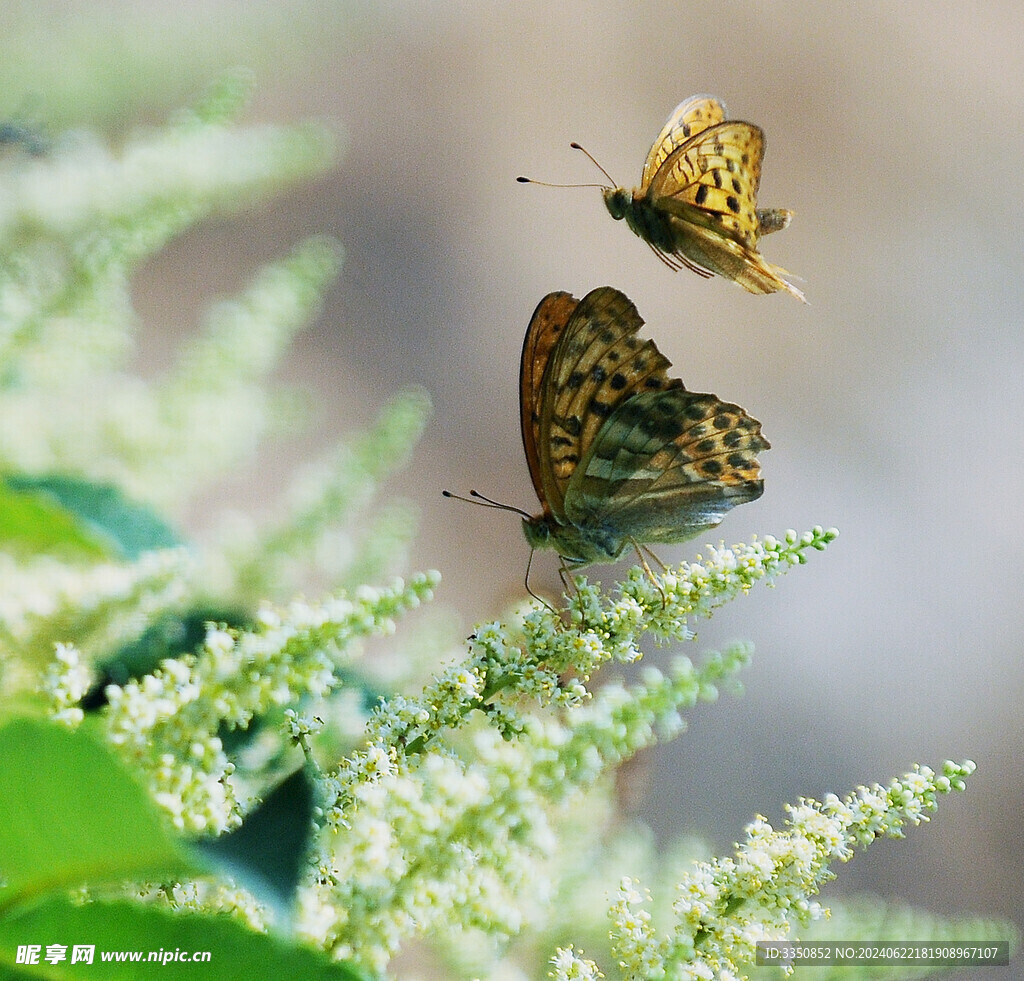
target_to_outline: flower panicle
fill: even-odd
[[[887,786],[860,787],[843,799],[831,794],[821,802],[806,798],[786,808],[788,815],[784,829],[774,829],[764,817],[758,816],[747,828],[745,841],[738,845],[733,856],[696,863],[677,885],[672,907],[673,923],[668,932],[656,936],[644,905],[650,901],[637,882],[625,878],[609,909],[613,948],[627,977],[744,978],[755,961],[757,941],[786,939],[793,930],[829,914],[814,898],[822,884],[834,876],[829,863],[849,861],[858,845],[863,847],[880,837],[902,837],[906,826],[923,823],[936,808],[939,795],[963,789],[976,764],[969,760],[961,763],[946,761],[939,772],[920,764]]]
[[[155,797],[179,825],[194,830],[223,830],[237,819],[234,793],[229,780],[234,768],[218,734],[222,727],[246,728],[254,718],[276,709],[285,710],[311,696],[322,699],[340,683],[335,668],[359,637],[393,633],[397,615],[429,599],[440,577],[429,571],[383,588],[360,587],[351,597],[339,596],[316,604],[296,601],[283,610],[266,606],[258,613],[255,629],[245,631],[211,623],[198,653],[164,661],[155,672],[121,686],[108,685],[106,720],[108,739],[125,757],[148,774]],[[294,736],[294,719],[285,715],[286,735]]]
[[[591,697],[587,685],[592,673],[610,661],[629,663],[641,659],[640,638],[649,632],[659,640],[693,638],[686,619],[695,616],[710,616],[714,609],[755,585],[805,561],[807,550],[824,550],[839,532],[818,527],[800,535],[790,530],[781,540],[771,536],[729,549],[709,547],[708,555],[651,579],[634,572],[612,597],[603,595],[599,587],[577,578],[577,595],[570,601],[568,625],[553,609],[536,606],[510,625],[495,622],[479,626],[470,639],[468,658],[438,677],[418,696],[386,699],[377,707],[371,722],[368,742],[415,754],[448,730],[460,727],[475,709],[484,710],[509,735],[522,729],[518,705],[525,699],[539,705],[578,706]],[[710,677],[702,697],[714,697],[716,690]],[[472,686],[453,681],[453,674],[474,679]]]
[[[354,514],[365,505],[386,477],[404,466],[420,437],[432,407],[426,391],[411,386],[385,406],[370,429],[360,437],[333,450],[321,461],[304,469],[292,486],[290,511],[285,518],[239,547],[237,534],[228,545],[239,590],[245,594],[260,594],[277,587],[283,571],[292,569],[298,559],[319,558],[321,553],[344,553],[330,538],[346,522],[353,522]],[[376,518],[361,538],[362,551],[351,557],[354,565],[342,570],[328,570],[334,580],[340,572],[345,580],[354,583],[368,581],[362,577],[387,565],[411,537],[416,524],[410,508],[393,507]],[[330,540],[335,547],[323,547]]]
[[[77,727],[84,719],[84,712],[79,703],[89,690],[92,682],[92,673],[73,644],[56,643],[54,654],[54,659],[48,667],[42,679],[41,689],[50,698],[50,714],[53,719],[71,728]]]
[[[40,651],[52,651],[57,643],[73,644],[86,659],[119,646],[135,637],[142,622],[178,608],[189,597],[197,566],[194,558],[184,547],[147,551],[132,562],[100,562],[83,569],[45,556],[23,563],[8,555],[0,555],[0,579],[5,584],[0,599],[0,644],[29,664]]]
[[[615,679],[603,685],[588,704],[581,705],[566,717],[564,734],[537,769],[537,780],[550,798],[561,800],[577,790],[589,788],[605,773],[636,755],[640,750],[672,738],[684,730],[686,724],[681,713],[702,700],[709,701],[715,698],[720,683],[735,676],[750,660],[752,645],[738,642],[721,653],[711,652],[697,666],[687,657],[675,658],[667,674],[655,667],[644,668],[639,683],[627,687]]]
[[[581,577],[576,578],[577,596],[569,603],[574,620],[613,637],[625,630],[649,631],[661,641],[692,639],[688,624],[690,619],[710,617],[716,609],[762,582],[771,584],[777,576],[797,565],[805,564],[810,551],[824,551],[839,535],[838,529],[816,526],[803,534],[789,529],[781,539],[769,535],[729,547],[708,544],[693,562],[685,562],[652,575],[638,566],[631,569],[615,600],[607,600]]]

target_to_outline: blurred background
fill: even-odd
[[[756,812],[780,822],[782,802],[896,776],[914,764],[973,757],[979,768],[966,793],[944,801],[934,823],[859,855],[824,896],[869,891],[945,914],[989,914],[1024,919],[1022,600],[1024,373],[1021,168],[1024,163],[1024,7],[1015,2],[819,3],[809,0],[715,4],[661,0],[646,3],[292,2],[0,3],[4,34],[0,112],[32,114],[52,127],[93,124],[115,139],[137,123],[160,123],[229,67],[251,67],[260,85],[248,118],[278,121],[321,118],[339,133],[345,151],[334,173],[250,214],[209,222],[174,243],[137,278],[140,372],[158,374],[212,297],[237,291],[259,266],[310,233],[327,232],[343,241],[347,258],[320,322],[297,345],[281,379],[312,392],[317,422],[307,439],[266,447],[257,474],[241,474],[195,507],[193,529],[202,534],[213,504],[271,510],[294,467],[368,422],[396,389],[417,382],[431,391],[436,413],[411,467],[393,486],[421,508],[422,528],[412,567],[437,567],[445,577],[438,594],[463,635],[520,597],[528,550],[516,517],[441,499],[442,488],[480,492],[537,511],[518,433],[517,370],[522,337],[533,309],[546,292],[614,285],[632,298],[687,387],[739,402],[761,421],[774,449],[764,457],[765,497],[729,514],[719,533],[728,542],[834,524],[842,537],[804,569],[723,609],[687,653],[748,637],[757,645],[744,696],[699,709],[685,735],[642,761],[625,801],[666,839],[697,830],[724,851]],[[791,228],[762,242],[765,258],[798,274],[811,305],[670,271],[604,209],[598,191],[518,186],[517,174],[555,181],[594,181],[597,172],[568,143],[578,139],[628,188],[671,108],[694,92],[712,92],[768,134],[759,204],[796,211]],[[533,588],[557,587],[557,561],[551,552],[534,559]],[[658,549],[665,562],[693,558],[698,543]],[[606,582],[623,569],[594,570]]]

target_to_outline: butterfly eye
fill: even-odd
[[[620,220],[624,218],[629,206],[629,202],[627,192],[621,188],[605,188],[603,191],[603,197],[608,211],[615,220]]]
[[[543,516],[531,518],[524,518],[523,523],[524,533],[528,542],[533,549],[546,547],[551,536],[550,526]]]

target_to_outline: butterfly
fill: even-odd
[[[624,187],[600,185],[606,207],[614,219],[623,220],[670,269],[687,268],[706,279],[717,273],[757,295],[785,289],[803,302],[804,294],[783,278],[787,270],[767,263],[757,250],[760,237],[787,227],[793,214],[785,209],[758,209],[756,203],[765,144],[764,131],[751,123],[726,120],[726,105],[711,95],[694,95],[675,108],[647,155],[640,186],[628,192]],[[587,151],[574,142],[571,146],[581,150],[612,180]]]
[[[715,395],[689,392],[679,379],[667,377],[670,364],[651,340],[637,336],[644,323],[632,302],[616,288],[600,287],[579,300],[565,292],[552,292],[539,303],[527,329],[521,357],[520,394],[522,437],[530,474],[543,509],[539,515],[524,517],[523,530],[532,548],[553,548],[567,569],[617,561],[628,548],[646,544],[684,542],[719,524],[731,507],[760,498],[764,487],[756,454],[771,445],[761,434],[760,423],[735,404],[723,402]]]

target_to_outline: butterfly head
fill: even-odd
[[[607,209],[614,219],[621,220],[626,216],[632,202],[632,194],[621,187],[604,187],[601,192]]]
[[[531,517],[524,518],[522,523],[524,535],[532,549],[541,549],[550,547],[551,533],[550,523],[552,519],[550,515],[543,514]]]

